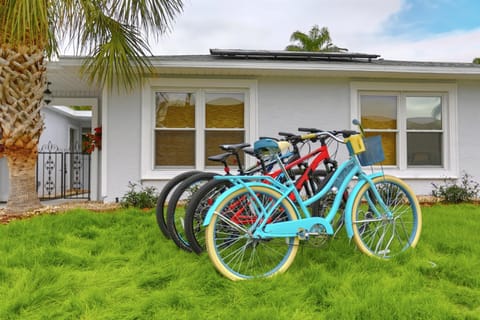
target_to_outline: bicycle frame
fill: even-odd
[[[261,239],[279,237],[296,237],[303,229],[307,234],[318,225],[322,226],[326,234],[333,235],[335,231],[332,226],[332,222],[340,207],[343,195],[352,180],[357,177],[358,181],[350,195],[346,207],[346,212],[351,212],[354,200],[361,187],[368,183],[372,188],[373,194],[383,210],[390,216],[388,209],[371,179],[384,175],[380,172],[368,175],[364,172],[355,155],[351,154],[349,159],[339,166],[331,178],[318,193],[306,200],[302,199],[294,181],[290,180],[283,184],[269,176],[237,176],[231,177],[219,176],[214,179],[226,179],[235,184],[229,191],[234,192],[239,189],[245,188],[254,199],[260,218],[250,227],[254,230],[253,237]],[[333,205],[325,217],[312,217],[306,207],[325,196],[333,187],[337,188]],[[291,202],[298,220],[294,220],[283,222],[269,223],[269,218],[284,199]],[[267,208],[262,206],[252,187],[259,186],[272,189],[278,192],[280,196],[277,202]],[[216,206],[227,197],[229,193],[224,193],[217,198],[215,203],[208,212],[204,220],[204,227],[209,224],[214,214]],[[346,231],[349,238],[353,238],[353,230],[351,220],[351,215],[347,214],[345,218]],[[294,194],[295,206],[292,200],[290,194]],[[380,212],[374,212],[380,217]]]

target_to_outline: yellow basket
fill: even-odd
[[[355,134],[357,135],[352,135],[349,137],[345,139],[345,141],[347,144],[347,145],[354,154],[358,154],[363,152],[366,150],[364,142],[362,136],[359,134]]]

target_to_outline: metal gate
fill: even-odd
[[[81,152],[81,150],[69,151],[62,151],[55,145],[50,142],[48,144],[41,147],[38,153],[36,173],[37,179],[37,190],[39,198],[43,200],[64,198],[67,199],[86,199],[90,200],[91,183],[90,179],[91,159],[90,154]]]

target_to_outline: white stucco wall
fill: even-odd
[[[350,128],[349,83],[346,79],[336,79],[332,78],[324,79],[305,79],[301,78],[285,79],[266,78],[259,80],[258,96],[259,114],[259,136],[270,135],[276,136],[279,131],[297,132],[297,127],[313,127],[327,130],[329,129]]]
[[[140,134],[141,100],[140,90],[126,93],[124,90],[120,95],[115,95],[109,96],[107,103],[104,103],[103,116],[105,117],[107,132],[103,132],[107,141],[106,145],[102,152],[106,162],[105,171],[101,175],[108,180],[105,186],[106,190],[102,190],[102,194],[107,197],[103,201],[110,202],[114,202],[116,198],[121,198],[128,189],[128,185],[129,181],[137,183],[140,181],[140,158],[141,150],[140,146],[141,138]]]
[[[39,147],[40,148],[50,142],[58,146],[60,150],[65,150],[69,148],[69,130],[72,128],[77,130],[78,135],[76,139],[78,143],[81,143],[80,136],[82,127],[91,127],[91,123],[90,120],[79,120],[67,117],[57,112],[47,108],[42,108],[42,114],[44,118],[44,129],[40,138]]]
[[[480,81],[464,81],[459,83],[458,88],[458,121],[459,141],[460,171],[464,171],[473,176],[480,183]]]
[[[325,129],[344,129],[351,128],[351,111],[350,88],[351,78],[315,78],[257,77],[258,84],[257,97],[257,115],[258,125],[257,136],[275,136],[280,131],[296,132],[299,126]],[[106,180],[105,201],[112,201],[123,196],[127,190],[129,181],[139,182],[141,175],[141,112],[142,98],[141,89],[128,94],[109,96],[108,101],[104,108],[108,130],[107,134],[108,144],[105,176]],[[463,170],[475,177],[476,181],[480,181],[480,168],[478,164],[480,157],[480,140],[476,131],[479,126],[480,116],[480,81],[459,81],[457,100],[458,105],[457,126],[459,144],[458,151],[460,157],[459,176]],[[430,195],[432,188],[431,182],[443,183],[443,178],[437,179],[406,179],[418,195]],[[155,181],[142,181],[148,185],[153,185],[160,189],[166,180]]]

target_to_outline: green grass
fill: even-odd
[[[59,215],[45,215],[0,226],[0,319],[303,319],[480,319],[480,207],[471,205],[425,207],[422,236],[417,249],[389,262],[363,256],[343,234],[320,248],[303,245],[292,267],[284,274],[274,278],[239,282],[232,282],[217,274],[206,255],[197,256],[180,250],[171,241],[162,238],[155,221],[154,212],[146,213],[132,209],[102,214],[79,210]]]

